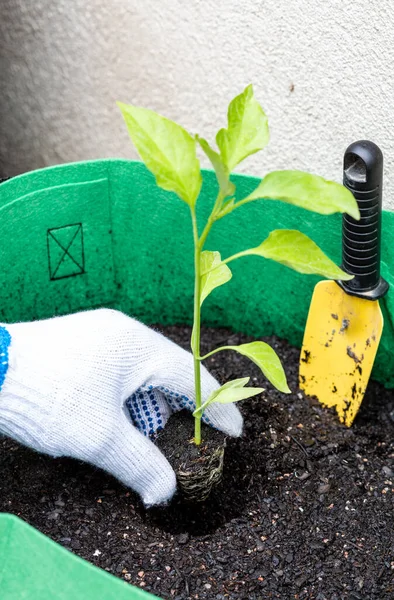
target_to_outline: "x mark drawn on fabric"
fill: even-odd
[[[59,279],[64,277],[76,275],[84,273],[84,263],[83,240],[82,224],[80,222],[79,224],[71,225],[60,228],[50,229],[48,231],[48,251],[50,275],[50,279]],[[63,251],[54,269],[52,264],[49,238],[51,238],[55,244],[57,246]],[[76,227],[72,236],[67,243],[65,243],[59,240],[54,232],[68,229]],[[57,276],[59,269],[67,258],[69,258],[75,266],[75,270],[64,275]],[[81,244],[79,262],[72,253],[72,247],[78,235],[80,235],[80,242]]]

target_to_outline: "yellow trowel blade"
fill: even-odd
[[[310,396],[316,396],[323,405],[336,408],[340,420],[348,426],[352,424],[362,401],[371,373],[383,329],[383,318],[378,301],[371,301],[346,294],[334,281],[322,281],[316,285],[312,299],[303,341],[300,362],[300,387]]]

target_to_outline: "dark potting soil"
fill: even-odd
[[[297,388],[299,350],[276,338],[265,339],[274,346],[285,366],[292,395],[280,394],[264,381],[257,368],[245,358],[233,352],[223,352],[208,359],[205,364],[221,382],[251,374],[251,383],[267,388],[263,394],[243,402],[241,406],[245,421],[243,438],[227,440],[223,480],[204,504],[189,506],[177,497],[169,508],[145,511],[136,496],[109,476],[89,466],[67,459],[53,459],[33,452],[8,439],[0,439],[0,510],[15,513],[58,542],[89,561],[126,580],[165,599],[247,599],[382,600],[394,598],[394,393],[372,382],[351,430],[338,423],[334,413],[305,397]],[[204,353],[219,345],[232,345],[252,341],[249,337],[222,330],[205,329],[202,336]],[[163,331],[170,337],[188,349],[190,332],[189,328],[171,327]]]

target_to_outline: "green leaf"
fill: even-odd
[[[242,255],[256,255],[273,260],[304,274],[315,274],[320,275],[329,279],[344,280],[351,280],[355,276],[347,274],[341,269],[330,259],[323,252],[308,236],[296,230],[275,230],[269,234],[268,238],[257,247],[246,251]]]
[[[275,351],[267,344],[261,341],[250,342],[239,346],[227,346],[222,349],[233,350],[247,357],[255,363],[261,370],[267,379],[280,391],[284,393],[291,393],[286,380],[286,376],[279,358]]]
[[[276,171],[268,174],[248,197],[239,202],[243,203],[259,199],[272,199],[295,205],[311,211],[326,215],[338,212],[347,213],[355,219],[359,219],[360,215],[356,200],[351,192],[341,184],[325,180],[322,177],[299,171]]]
[[[230,172],[237,165],[247,157],[257,152],[265,147],[269,140],[268,120],[263,110],[254,97],[253,86],[249,85],[242,93],[232,100],[228,108],[228,124],[227,129],[221,129],[216,136],[216,140],[220,153],[221,159]]]
[[[200,306],[212,290],[228,282],[232,277],[232,273],[228,266],[221,263],[221,256],[219,252],[215,251],[202,251],[200,261],[201,283]]]
[[[179,125],[164,117],[150,110],[117,102],[126,123],[129,134],[141,158],[155,177],[157,185],[166,190],[174,192],[191,207],[194,207],[200,192],[202,181],[199,163],[196,152],[196,139]]]
[[[214,402],[223,404],[236,402],[256,395],[263,392],[264,388],[245,388],[246,385],[251,378],[247,377],[238,379],[228,382],[212,393],[207,400],[201,407],[193,412],[193,416],[197,417],[200,416],[209,405]]]
[[[227,167],[224,163],[221,157],[209,144],[206,140],[196,135],[196,138],[202,149],[210,161],[215,171],[220,191],[223,197],[223,198],[234,195],[235,191],[235,185],[230,181],[229,177],[230,173]]]

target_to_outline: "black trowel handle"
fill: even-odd
[[[371,300],[376,300],[385,295],[388,290],[388,284],[380,275],[381,216],[382,211],[383,156],[380,148],[370,141],[359,141],[350,145],[347,149],[344,156],[343,179],[344,186],[352,192],[358,204],[361,217],[358,222],[347,214],[343,215],[342,234],[342,267],[346,272],[355,276],[353,280],[340,282],[341,287],[349,294]]]

